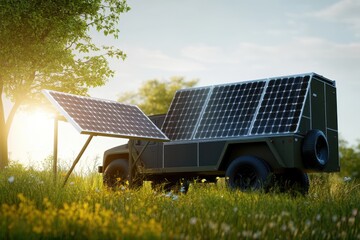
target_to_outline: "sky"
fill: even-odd
[[[360,0],[307,0],[299,1],[277,0],[240,1],[230,0],[220,1],[210,0],[182,1],[164,0],[142,1],[128,0],[131,10],[121,16],[119,39],[109,39],[96,32],[92,32],[94,42],[101,45],[110,44],[122,49],[127,55],[125,61],[111,61],[110,65],[115,71],[115,75],[105,86],[91,89],[89,93],[93,97],[115,100],[126,91],[134,91],[146,80],[153,79],[166,80],[173,76],[183,76],[187,79],[199,79],[199,86],[235,82],[304,73],[314,72],[336,81],[338,104],[338,126],[341,137],[351,144],[356,144],[360,136],[360,112],[358,106],[360,102]],[[9,140],[11,158],[29,166],[41,163],[44,158],[52,154],[53,144],[53,133],[52,120],[39,114],[31,116],[20,112],[15,120]],[[69,166],[82,147],[87,137],[79,134],[69,123],[60,123],[59,132],[59,158],[65,166]],[[127,142],[122,139],[96,137],[90,144],[80,162],[85,169],[101,163],[102,154],[106,149]]]

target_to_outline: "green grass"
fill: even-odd
[[[91,174],[87,176],[71,176],[65,189],[61,186],[63,175],[58,175],[59,182],[55,185],[51,173],[23,169],[17,165],[0,172],[0,239],[7,239],[85,239],[248,239],[360,239],[360,186],[358,182],[344,182],[335,175],[311,175],[311,187],[309,195],[305,197],[293,197],[285,194],[263,193],[245,193],[227,190],[223,182],[216,184],[192,184],[187,195],[163,193],[160,189],[152,190],[149,183],[137,190],[122,189],[111,191],[103,188],[100,174]]]

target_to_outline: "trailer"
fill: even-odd
[[[148,117],[170,141],[161,141],[145,139],[130,139],[128,143],[109,149],[104,153],[102,166],[99,167],[99,172],[103,174],[104,184],[111,187],[123,184],[130,179],[133,186],[138,186],[144,180],[172,187],[181,183],[186,192],[190,182],[194,179],[205,179],[209,182],[214,182],[219,177],[224,177],[228,186],[232,189],[238,189],[243,191],[276,188],[285,192],[295,190],[305,195],[309,189],[308,173],[340,171],[338,147],[337,106],[335,81],[315,73],[301,74],[186,89],[177,91],[166,114],[152,116]]]

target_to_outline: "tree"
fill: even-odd
[[[125,54],[120,50],[110,46],[98,46],[93,43],[89,32],[94,29],[106,36],[117,38],[119,33],[118,26],[120,14],[130,10],[125,0],[79,0],[65,1],[57,0],[53,1],[43,0],[9,0],[0,2],[0,145],[0,169],[5,167],[8,163],[8,150],[7,141],[13,118],[20,106],[37,103],[41,97],[41,89],[48,89],[85,95],[90,87],[102,86],[109,77],[113,76],[114,72],[109,68],[107,57],[125,58]],[[12,101],[13,105],[7,118],[4,113],[3,94]]]
[[[176,91],[183,88],[187,88],[195,86],[198,82],[198,79],[194,79],[187,82],[184,77],[171,77],[170,80],[166,80],[160,81],[156,79],[148,80],[135,92],[126,92],[119,97],[118,100],[120,102],[134,104],[138,105],[143,112],[148,115],[159,114],[166,113],[170,105],[174,95]]]
[[[340,172],[341,176],[346,177],[350,177],[355,179],[359,179],[360,175],[360,143],[357,144],[357,146],[349,146],[348,142],[344,140],[340,140],[339,145],[339,149],[341,166],[341,170]]]

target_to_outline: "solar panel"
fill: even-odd
[[[251,134],[270,134],[296,132],[299,121],[301,112],[307,91],[308,85],[310,78],[309,76],[305,76],[301,77],[297,77],[279,78],[270,80],[269,82],[258,113],[252,129]]]
[[[185,89],[177,92],[174,98],[166,117],[162,128],[166,135],[172,140],[182,140],[224,138],[236,137],[253,135],[280,134],[296,132],[299,124],[301,115],[312,74],[305,74],[301,75],[275,78],[212,86],[204,88]]]
[[[167,141],[169,140],[163,132],[159,129],[155,125],[137,106],[133,105],[123,104],[118,102],[74,95],[60,92],[46,90],[42,91],[45,95],[52,103],[79,132],[85,134],[91,134],[105,136],[121,137],[135,139],[143,139],[163,141]]]
[[[231,137],[245,135],[248,133],[253,117],[258,105],[265,85],[265,81],[255,81],[257,82],[245,83],[241,83],[222,86],[215,86],[213,90],[195,135],[195,139]]]
[[[174,97],[163,124],[162,129],[166,136],[173,140],[182,140],[191,139],[192,136],[196,128],[198,121],[203,109],[210,91],[210,88],[199,88],[195,89],[189,89],[177,91]]]

